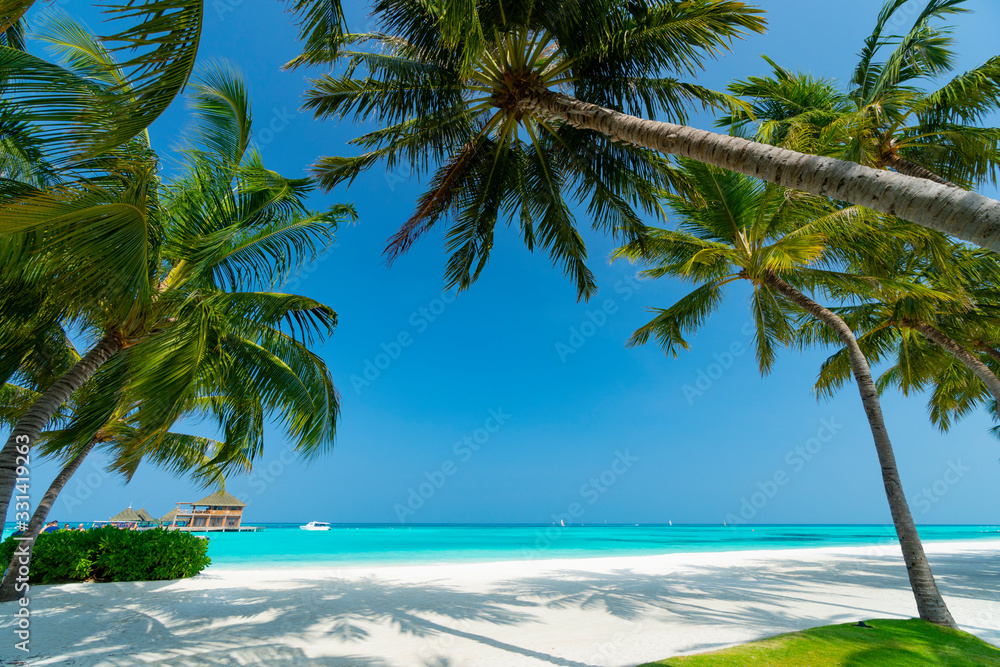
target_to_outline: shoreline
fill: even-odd
[[[456,564],[211,569],[189,580],[41,586],[32,589],[32,665],[316,664],[391,667],[446,664],[452,667],[628,667],[676,655],[701,652],[808,627],[881,618],[909,618],[917,613],[897,544],[860,547],[819,547]],[[1000,646],[1000,593],[994,585],[1000,573],[1000,543],[990,540],[928,542],[926,549],[940,586],[960,627]],[[0,660],[24,658],[0,645]]]
[[[729,554],[762,554],[807,551],[831,551],[857,549],[865,550],[878,549],[898,549],[898,540],[894,536],[882,542],[859,544],[814,547],[776,546],[769,548],[752,547],[744,549],[695,550],[689,551],[674,550],[650,553],[636,553],[600,555],[562,555],[534,558],[503,558],[499,559],[485,558],[424,561],[406,564],[404,559],[353,563],[338,561],[318,561],[285,562],[275,561],[257,564],[249,563],[245,564],[229,563],[213,564],[206,568],[205,573],[227,570],[240,571],[266,571],[274,569],[299,570],[303,569],[322,570],[334,569],[341,570],[363,569],[368,570],[402,567],[429,567],[508,564],[530,564],[550,562],[558,562],[568,565],[584,561],[605,561],[617,559],[638,559]],[[921,539],[926,552],[931,553],[927,545],[951,545],[963,549],[985,544],[1000,549],[1000,533],[999,535],[972,539]]]

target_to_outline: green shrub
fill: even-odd
[[[123,581],[166,580],[195,576],[212,562],[207,555],[208,541],[186,532],[161,530],[131,531],[106,526],[85,531],[58,531],[40,535],[35,545],[31,563],[30,581],[34,584],[43,584],[90,580],[106,582]],[[18,543],[10,537],[0,545],[0,560],[8,564]]]

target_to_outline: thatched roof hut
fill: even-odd
[[[110,520],[112,522],[141,522],[145,520],[135,511],[130,506],[124,510],[113,516]]]
[[[194,503],[195,506],[204,506],[224,508],[242,508],[247,505],[227,492],[223,491],[219,491],[204,498]]]

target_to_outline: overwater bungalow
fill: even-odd
[[[94,526],[109,525],[115,525],[122,528],[149,528],[157,525],[157,522],[143,507],[136,511],[130,506],[113,516],[107,521],[100,521],[94,522]]]
[[[219,491],[195,502],[179,502],[177,507],[161,519],[161,524],[172,530],[181,530],[193,532],[235,531],[257,531],[263,528],[242,526],[242,514],[246,504],[225,491]]]

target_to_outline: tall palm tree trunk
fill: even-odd
[[[939,625],[953,628],[957,626],[938,589],[905,497],[892,447],[883,418],[877,389],[872,377],[868,362],[861,350],[851,329],[841,318],[773,274],[767,281],[771,286],[836,332],[848,350],[851,369],[855,378],[868,419],[881,466],[882,476],[886,494],[920,618]]]
[[[26,444],[30,447],[57,411],[77,389],[81,387],[106,361],[123,349],[121,341],[115,336],[108,334],[78,362],[43,393],[19,420],[12,430],[9,438],[0,453],[0,517],[5,517],[16,481],[18,447]]]
[[[926,322],[916,322],[910,326],[932,342],[943,348],[980,378],[1000,405],[1000,381],[987,365],[956,341]]]
[[[860,205],[922,225],[996,251],[1000,251],[1000,202],[960,188],[950,187],[932,181],[825,157],[808,155],[739,138],[658,121],[646,120],[575,99],[543,88],[531,88],[525,92],[520,102],[521,109],[559,118],[578,128],[591,130],[618,140],[669,154],[679,155],[786,187]]]
[[[64,466],[41,499],[22,537],[25,538],[15,552],[0,586],[0,602],[10,601],[23,596],[15,590],[20,565],[24,562],[30,562],[35,542],[41,531],[52,507],[58,495],[78,469],[88,454],[92,451],[99,440],[95,438],[81,450]]]

